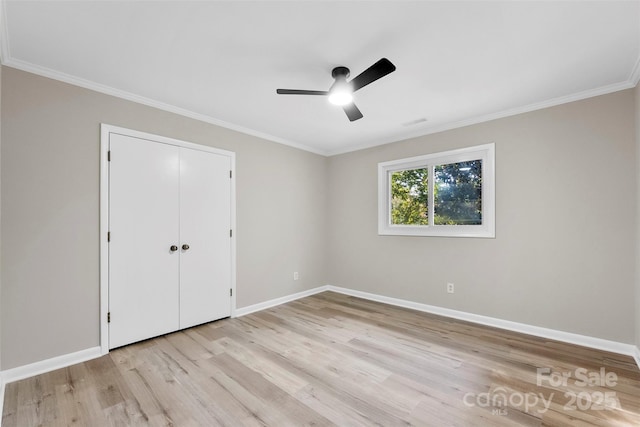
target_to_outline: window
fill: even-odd
[[[379,188],[379,235],[440,236],[465,237],[495,237],[494,202],[495,185],[494,174],[494,143],[479,146],[381,163],[378,164]]]

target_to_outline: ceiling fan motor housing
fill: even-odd
[[[350,73],[350,71],[347,67],[339,66],[340,67],[335,67],[332,71],[332,77],[335,79],[341,78],[345,79],[349,77]]]

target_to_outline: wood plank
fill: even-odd
[[[3,419],[3,427],[46,426],[203,426],[313,426],[427,425],[450,426],[615,426],[640,425],[640,371],[630,357],[479,325],[327,292],[242,317],[218,321],[113,350],[108,356],[6,385]],[[576,369],[591,373],[602,370],[617,374],[616,384],[582,386],[576,383]],[[568,408],[569,398],[579,395],[592,399],[610,392],[611,398],[606,408]],[[537,368],[549,368],[553,375],[572,374],[567,384],[554,384],[546,376],[539,386]],[[529,402],[517,398],[526,396],[545,398]],[[501,395],[507,405],[495,405]]]

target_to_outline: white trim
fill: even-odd
[[[1,419],[3,412],[3,406],[5,394],[5,383],[3,377],[2,379],[2,374],[0,371],[0,424],[2,417]]]
[[[6,1],[0,1],[0,63],[5,58],[9,58],[8,43],[8,31],[6,23]],[[0,425],[2,420],[5,387],[5,383],[1,370],[0,372]],[[1,338],[0,343],[1,345]]]
[[[235,152],[231,157],[231,180],[230,185],[231,197],[230,218],[231,236],[230,240],[231,260],[231,281],[230,285],[232,290],[231,293],[231,307],[230,316],[235,317],[237,298],[237,291],[236,287],[237,279],[237,256],[236,252],[237,244],[236,208],[236,181],[237,177]]]
[[[108,274],[109,268],[108,247],[107,234],[109,230],[109,170],[107,157],[109,149],[109,126],[101,123],[100,152],[99,217],[99,228],[100,232],[99,245],[99,260],[100,270],[99,274],[100,286],[99,292],[100,298],[100,313],[99,318],[101,355],[109,353],[108,341],[108,325],[106,318],[108,311],[108,288],[109,278]]]
[[[113,133],[191,149],[219,154],[229,157],[232,176],[230,184],[231,198],[231,224],[232,235],[230,239],[231,251],[231,284],[232,294],[230,303],[231,307],[230,313],[233,318],[236,311],[236,268],[237,264],[236,255],[236,241],[237,237],[236,222],[236,183],[235,153],[230,151],[184,141],[176,139],[148,133],[102,123],[101,127],[100,148],[100,276],[100,348],[103,355],[109,353],[109,347],[107,315],[109,311],[108,301],[109,281],[109,263],[107,234],[109,230],[109,167],[108,163],[109,135]]]
[[[633,354],[632,355],[634,358],[639,368],[640,368],[640,349],[638,346],[634,346]]]
[[[101,131],[106,132],[106,135],[112,133],[131,137],[135,138],[144,139],[165,144],[178,146],[191,149],[210,152],[235,158],[235,153],[231,151],[216,148],[204,145],[188,142],[181,140],[163,136],[116,126],[102,123],[101,126]],[[100,136],[106,136],[103,132]]]
[[[478,324],[578,345],[625,355],[633,357],[640,370],[640,349],[633,345],[546,328],[489,317],[385,296],[331,285],[326,285],[277,298],[237,309],[232,317],[239,317],[270,308],[306,297],[327,291],[335,292],[368,300],[470,322]],[[0,414],[2,413],[5,385],[9,383],[93,359],[103,355],[101,346],[95,347],[41,361],[0,372]]]
[[[259,303],[237,309],[234,317],[239,317],[270,308],[316,294],[330,290],[330,286],[325,286],[327,285],[289,295],[273,299]]]
[[[552,107],[599,96],[617,92],[635,87],[636,83],[629,81],[617,83],[539,102],[523,106],[455,121],[429,127],[419,129],[414,132],[402,135],[389,139],[372,141],[368,143],[361,144],[343,149],[331,150],[324,154],[327,156],[333,156],[389,144],[415,138],[486,122]]]
[[[316,149],[312,147],[232,123],[217,119],[210,116],[139,95],[95,82],[16,59],[7,56],[2,63],[6,66],[49,78],[94,91],[173,113],[200,121],[236,131],[242,133],[302,150],[325,156],[327,155],[326,151]]]
[[[100,346],[94,347],[40,361],[26,365],[6,370],[0,372],[0,417],[3,412],[3,405],[4,401],[6,384],[59,369],[76,364],[88,361],[102,356],[103,354]]]
[[[438,315],[483,325],[568,343],[634,357],[640,369],[640,363],[637,346],[609,340],[572,333],[500,319],[466,312],[400,299],[329,285],[327,290],[364,299]]]
[[[329,157],[419,137],[512,116],[615,92],[635,87],[640,79],[640,57],[628,80],[527,105],[442,124],[420,129],[412,133],[404,134],[390,139],[376,140],[366,143],[341,149],[331,150],[322,150],[235,124],[223,121],[212,117],[139,95],[64,73],[12,58],[9,51],[8,32],[5,24],[3,33],[0,37],[0,52],[3,65],[91,90],[152,107],[197,120],[302,150]],[[0,0],[3,6],[7,1]]]
[[[75,352],[59,356],[22,366],[2,371],[2,381],[5,384],[31,377],[76,364],[100,357],[102,356],[101,347],[97,346]]]
[[[9,55],[8,50],[8,31],[6,23],[6,1],[0,1],[0,63],[4,58],[8,58]],[[5,383],[1,370],[0,372],[0,425],[2,420],[5,387]],[[1,346],[1,336],[0,338],[0,348]]]
[[[490,317],[406,300],[330,285],[325,285],[305,291],[285,296],[237,309],[235,317],[239,317],[270,308],[306,297],[327,291],[335,292],[368,300],[456,319],[478,324],[549,339],[615,353],[632,356],[640,370],[640,349],[634,345],[593,337],[536,326]]]
[[[378,163],[378,235],[409,236],[495,238],[495,143],[487,144],[428,154]],[[419,225],[391,224],[391,180],[390,173],[397,171],[415,169],[429,169],[429,222],[433,223],[434,214],[433,189],[435,185],[434,180],[434,167],[438,165],[482,159],[482,225]]]

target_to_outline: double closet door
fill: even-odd
[[[232,160],[230,156],[112,133],[109,137],[109,341],[109,349],[229,316],[231,309],[231,184],[230,173]]]

